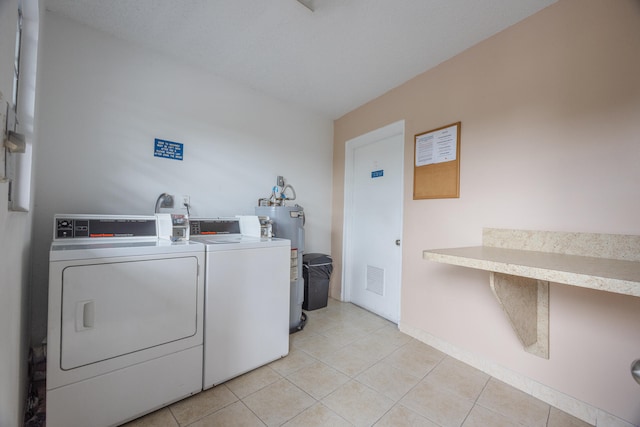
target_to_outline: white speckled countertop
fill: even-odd
[[[484,228],[483,233],[483,246],[446,249],[425,250],[422,258],[434,261],[518,276],[635,296],[640,296],[640,236],[633,235],[597,234]]]
[[[548,281],[635,296],[640,296],[640,262],[624,260],[563,254],[555,253],[482,246],[474,247],[428,250],[423,252],[423,258],[434,261],[456,265]]]

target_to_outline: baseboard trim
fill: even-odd
[[[521,374],[516,373],[494,362],[490,361],[419,329],[399,322],[399,330],[404,333],[447,354],[452,357],[476,368],[499,380],[512,386],[571,415],[595,426],[620,427],[634,427],[634,425],[602,410],[529,378]]]

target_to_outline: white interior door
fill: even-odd
[[[371,311],[395,323],[399,321],[400,309],[401,260],[402,256],[401,246],[402,226],[404,121],[393,124],[348,141],[346,145],[345,184],[345,214],[343,274],[343,298]]]

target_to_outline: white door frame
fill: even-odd
[[[344,301],[351,301],[351,291],[349,282],[346,278],[351,277],[351,268],[352,264],[350,259],[351,253],[351,225],[353,206],[353,194],[354,190],[353,185],[353,170],[354,154],[356,149],[361,147],[399,134],[402,135],[400,151],[403,157],[403,166],[404,164],[404,138],[405,124],[404,119],[349,140],[345,144],[345,163],[344,186],[344,206],[343,229],[342,281],[341,298]],[[403,221],[403,203],[400,207],[401,239],[402,237]],[[398,282],[401,287],[402,261],[402,255],[400,261]],[[404,180],[401,181],[401,194],[404,194]],[[397,319],[400,319],[400,307],[398,307]]]

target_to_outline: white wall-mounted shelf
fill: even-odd
[[[423,251],[423,258],[432,261],[489,271],[491,287],[526,350],[541,357],[549,358],[548,322],[549,282],[557,283],[640,297],[640,236],[636,236],[491,229],[485,229],[483,233],[483,246],[427,250]]]

